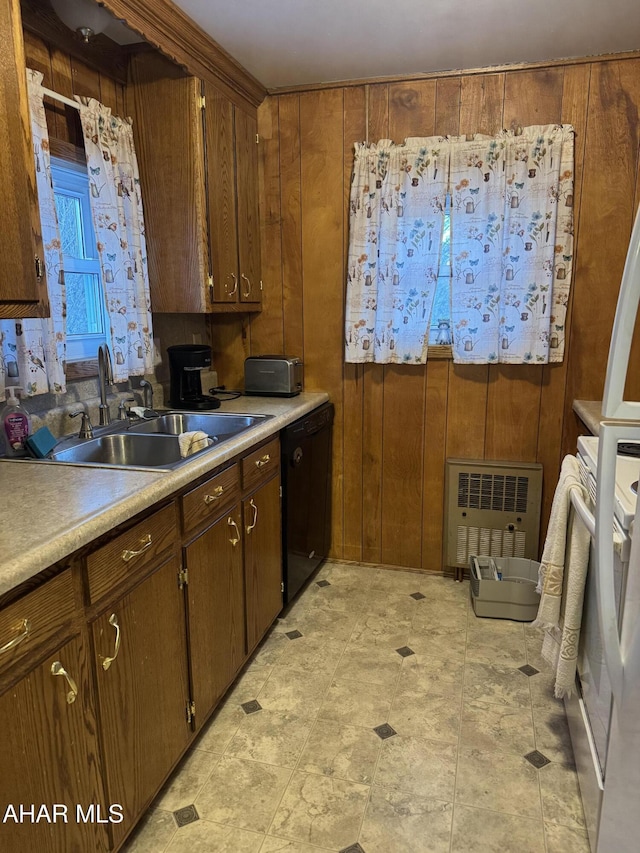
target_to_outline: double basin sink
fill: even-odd
[[[246,415],[226,413],[167,412],[151,419],[132,423],[127,427],[124,422],[120,431],[110,431],[92,439],[76,440],[69,446],[60,446],[52,452],[50,459],[56,462],[81,465],[111,466],[160,470],[171,470],[272,417],[271,415]],[[196,430],[204,432],[211,439],[209,447],[185,457],[181,456],[178,436],[182,433]],[[119,422],[111,427],[118,429]]]

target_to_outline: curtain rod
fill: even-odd
[[[80,106],[78,102],[72,100],[56,92],[45,87],[42,87],[42,92],[47,96],[63,103],[66,105],[79,110]]]

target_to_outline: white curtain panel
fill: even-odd
[[[542,363],[563,361],[566,311],[571,280],[573,249],[573,129],[570,125],[528,126],[518,134],[506,130],[494,137],[480,136],[451,139],[451,194],[452,324],[454,361],[464,363]]]
[[[24,396],[33,396],[47,392],[64,393],[66,389],[64,368],[65,356],[65,329],[66,303],[60,239],[51,177],[49,141],[42,92],[42,73],[27,68],[27,80],[37,189],[44,254],[44,263],[51,313],[48,319],[33,318],[0,321],[0,393],[3,400],[6,386],[21,386]]]
[[[124,381],[131,375],[140,375],[153,372],[153,339],[143,215],[139,176],[130,121],[113,116],[110,109],[95,100],[75,96],[79,103],[88,168],[92,216],[101,266],[107,313],[109,320],[115,382]]]
[[[356,363],[425,363],[427,355],[430,318],[437,280],[449,167],[449,143],[445,137],[409,138],[399,146],[386,139],[371,145],[356,143],[354,168],[350,198],[350,232],[347,283],[345,336],[345,361]]]

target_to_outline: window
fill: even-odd
[[[451,309],[450,302],[451,280],[450,245],[450,205],[451,199],[448,193],[445,204],[445,214],[442,234],[438,277],[431,315],[429,338],[429,342],[431,346],[440,344],[438,338],[439,332],[443,332],[442,324],[447,323],[449,330],[451,325]]]
[[[77,361],[95,357],[99,345],[105,342],[106,322],[99,261],[91,216],[89,196],[89,184],[85,166],[52,157],[51,166],[55,202],[60,234],[66,290],[67,316],[67,361]]]

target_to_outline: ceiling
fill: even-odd
[[[395,75],[404,76],[418,73],[604,54],[640,49],[640,3],[636,0],[476,0],[398,0],[245,0],[236,4],[227,0],[174,0],[191,18],[267,88]]]

